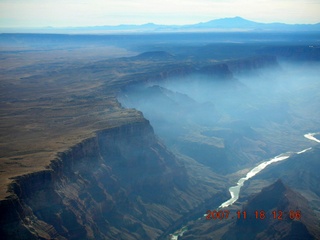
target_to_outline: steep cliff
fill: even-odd
[[[263,55],[261,56],[255,56],[242,59],[232,60],[227,62],[227,65],[232,72],[236,74],[248,74],[248,73],[266,68],[279,68],[279,67],[276,56],[274,55]]]
[[[1,235],[8,239],[155,239],[172,224],[211,196],[207,189],[194,190],[186,169],[173,154],[168,151],[158,140],[155,136],[152,128],[147,120],[143,120],[97,132],[96,136],[80,143],[65,152],[61,153],[51,163],[47,170],[17,177],[10,186],[11,196],[1,202],[0,208],[1,218]]]

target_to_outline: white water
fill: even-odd
[[[320,140],[314,137],[314,135],[318,134],[320,133],[310,133],[306,134],[303,136],[309,139],[317,142],[320,143]]]
[[[284,153],[277,156],[271,159],[260,164],[247,173],[245,177],[239,179],[236,186],[233,186],[229,188],[229,193],[230,191],[231,198],[220,205],[219,208],[223,208],[227,207],[231,205],[237,201],[239,197],[240,190],[243,185],[245,181],[251,178],[257,174],[269,165],[273,163],[282,161],[290,157],[290,156],[295,153]],[[320,140],[319,140],[313,136],[317,134],[318,133],[309,133],[304,135],[307,139],[315,141],[320,143]],[[296,152],[296,154],[301,154],[312,149],[311,147],[298,152]]]
[[[229,191],[231,195],[231,198],[225,202],[220,205],[219,208],[222,208],[227,207],[231,205],[237,201],[239,197],[240,190],[243,185],[245,181],[251,178],[257,174],[269,165],[276,162],[282,161],[290,157],[292,155],[288,153],[289,154],[282,154],[273,158],[270,160],[262,163],[257,166],[247,173],[246,177],[240,178],[238,181],[236,186],[233,186],[229,188]]]

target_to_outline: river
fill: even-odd
[[[239,197],[241,187],[243,186],[244,182],[251,178],[257,174],[269,165],[273,163],[282,161],[288,158],[292,155],[295,154],[299,154],[303,153],[312,149],[311,147],[298,152],[284,153],[279,155],[269,160],[262,163],[255,167],[250,171],[246,174],[246,177],[243,177],[238,180],[237,185],[230,187],[229,190],[231,197],[231,198],[220,205],[219,208],[223,208],[227,207],[231,205],[237,201]],[[309,133],[304,135],[304,137],[310,140],[312,140],[320,143],[320,140],[319,140],[313,136],[319,133]]]
[[[231,197],[230,199],[222,203],[219,207],[220,208],[224,208],[229,206],[233,204],[238,200],[240,192],[241,187],[245,184],[243,183],[248,180],[254,176],[267,167],[267,166],[276,162],[279,162],[284,160],[287,159],[294,154],[301,154],[312,149],[312,147],[311,147],[298,152],[290,152],[281,154],[267,161],[263,162],[248,172],[245,177],[240,178],[237,183],[237,185],[230,187],[229,190]],[[188,230],[184,227],[178,231],[171,235],[171,240],[178,240],[178,237],[183,235],[184,232]],[[320,133],[308,133],[304,135],[304,137],[310,140],[320,143],[320,140],[314,137],[316,135]]]

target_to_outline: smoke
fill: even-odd
[[[169,147],[178,152],[186,155],[220,172],[228,172],[233,171],[284,151],[288,151],[298,144],[302,147],[307,146],[301,138],[301,132],[318,130],[318,120],[320,116],[320,82],[317,76],[320,76],[319,63],[288,63],[282,62],[279,67],[265,68],[243,74],[236,75],[231,79],[220,79],[211,76],[198,74],[180,78],[173,78],[151,85],[141,85],[123,92],[119,99],[124,106],[142,111],[145,117],[149,119],[157,135],[165,141]]]

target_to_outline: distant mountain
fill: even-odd
[[[63,33],[97,33],[120,32],[132,33],[135,32],[197,32],[228,31],[277,31],[320,31],[320,23],[314,24],[296,24],[274,23],[261,23],[248,20],[238,16],[231,18],[225,18],[213,20],[206,22],[188,25],[160,25],[152,23],[148,23],[140,25],[125,24],[114,26],[100,26],[78,27],[55,28],[51,27],[42,28],[8,29],[0,29],[1,32],[23,32],[28,33],[32,32]]]
[[[235,29],[233,30],[240,29],[248,29],[246,30],[253,29],[258,29],[265,24],[252,21],[244,19],[240,17],[236,17],[232,18],[226,18],[214,20],[208,21],[210,22],[201,23],[193,25],[193,27],[200,28],[204,28],[223,29]]]
[[[260,23],[252,21],[239,17],[235,17],[233,18],[226,18],[214,20],[208,22],[191,25],[191,27],[200,28],[210,29],[231,30],[256,31],[320,31],[320,23],[314,24],[295,24],[273,23]]]

